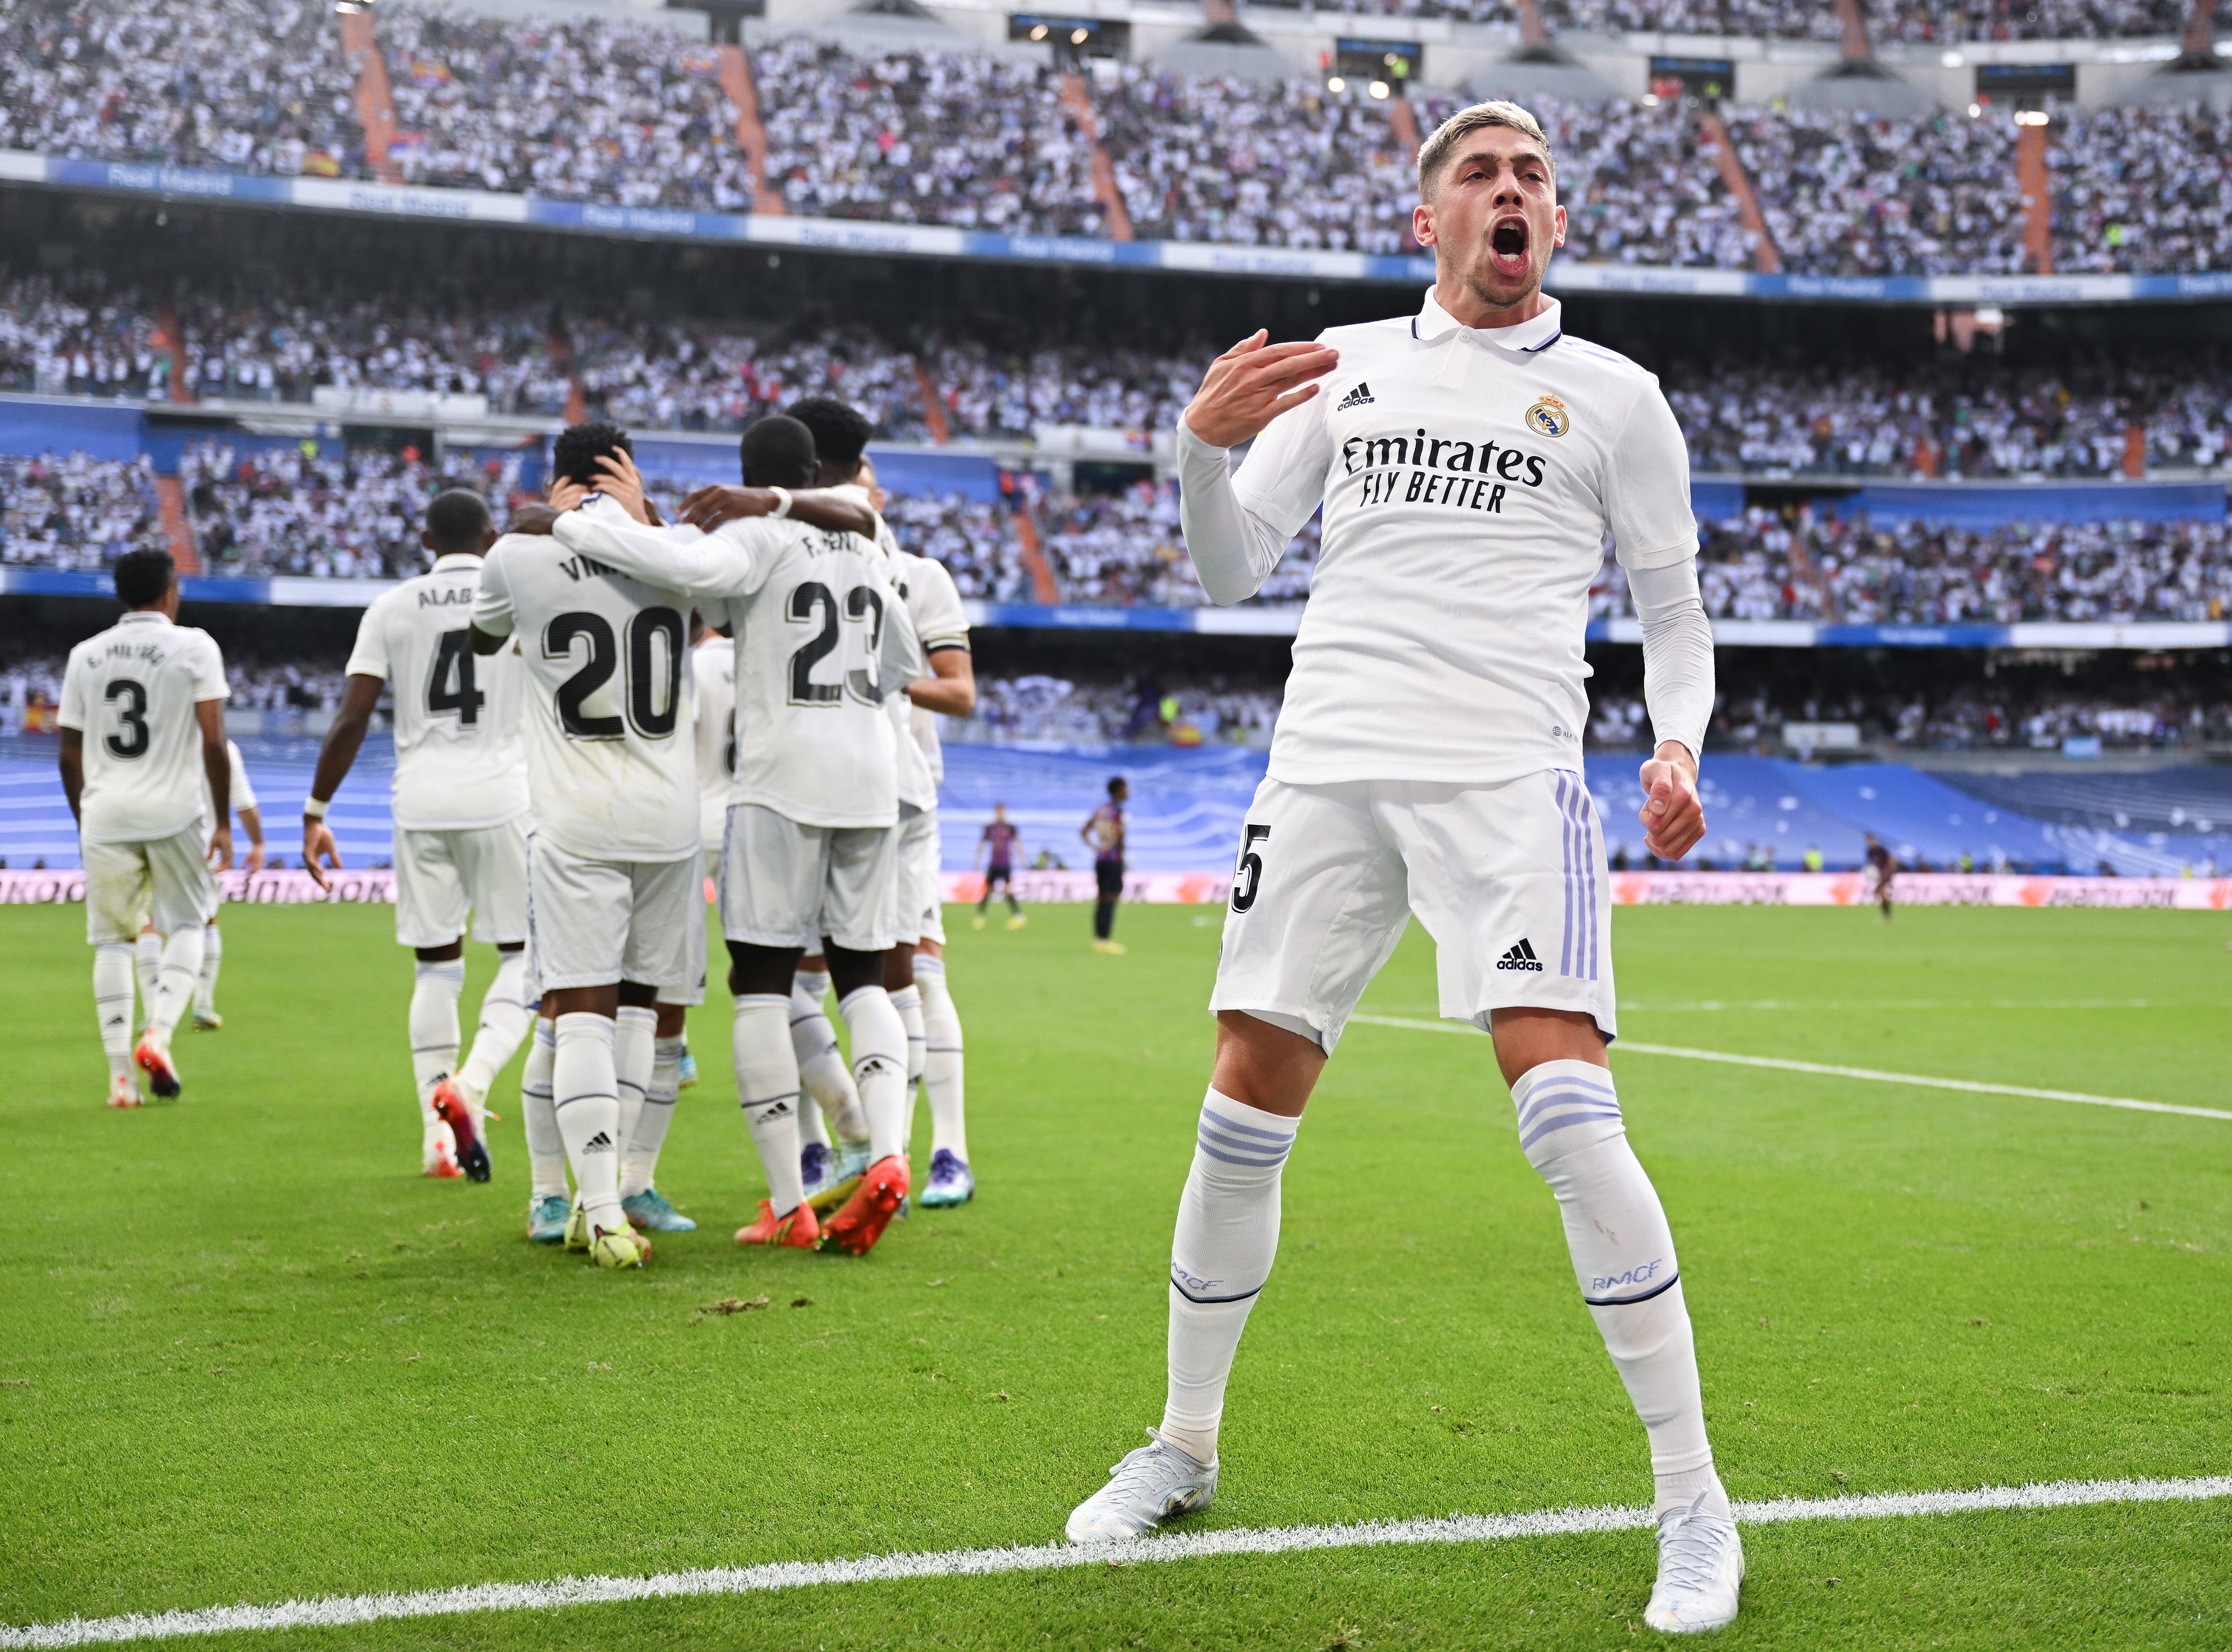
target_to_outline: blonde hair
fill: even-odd
[[[1556,157],[1541,125],[1530,113],[1518,104],[1506,100],[1490,100],[1470,106],[1451,115],[1423,143],[1417,159],[1417,179],[1422,200],[1428,195],[1431,184],[1450,160],[1453,151],[1466,136],[1482,128],[1497,126],[1516,130],[1541,145],[1555,178]]]

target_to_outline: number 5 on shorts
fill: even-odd
[[[1245,826],[1243,848],[1236,870],[1230,904],[1233,911],[1244,914],[1252,907],[1258,893],[1262,870],[1262,857],[1254,852],[1256,843],[1268,839],[1271,830],[1268,826],[1249,823]]]

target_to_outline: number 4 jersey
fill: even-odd
[[[88,842],[141,842],[169,838],[193,827],[209,813],[211,800],[196,704],[228,696],[219,647],[204,631],[177,625],[159,612],[136,611],[126,613],[116,625],[73,647],[67,665],[58,723],[83,735],[82,839]]]
[[[888,561],[873,543],[855,534],[825,531],[793,520],[760,517],[724,523],[708,536],[689,528],[645,528],[608,502],[597,501],[558,518],[554,532],[580,553],[672,584],[711,625],[730,626],[735,639],[735,802],[762,806],[800,825],[834,828],[889,826],[898,822],[897,738],[884,698],[921,674],[923,654],[905,603],[892,584]]]
[[[511,650],[477,658],[470,647],[469,626],[483,563],[479,556],[453,553],[438,558],[430,573],[407,580],[376,599],[365,613],[346,671],[383,678],[392,684],[396,764],[392,787],[394,824],[408,830],[465,830],[498,826],[521,816],[529,807],[528,766],[520,727],[521,666]]]
[[[670,589],[634,578],[555,537],[510,534],[492,547],[482,568],[470,623],[490,635],[516,636],[526,688],[526,737],[535,832],[578,858],[662,863],[696,854],[700,844],[696,755],[688,690],[687,603]],[[616,503],[595,496],[578,514],[610,515],[633,526]]]

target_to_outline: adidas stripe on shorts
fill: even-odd
[[[1210,1008],[1257,1013],[1280,1025],[1306,1024],[1330,1053],[1367,984],[1390,956],[1414,914],[1437,944],[1440,1014],[1487,1027],[1489,1010],[1521,1005],[1586,1012],[1608,1037],[1616,1033],[1607,867],[1595,813],[1580,774],[1553,769],[1488,786],[1424,781],[1363,781],[1299,787],[1266,778],[1247,813]]]

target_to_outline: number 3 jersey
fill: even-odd
[[[412,830],[477,829],[504,824],[525,813],[529,806],[528,769],[519,721],[522,672],[511,650],[477,658],[470,648],[469,625],[483,562],[479,556],[455,554],[438,556],[429,573],[406,581],[375,599],[364,614],[346,672],[381,677],[392,684],[396,765],[393,781],[393,815],[397,826]]]
[[[922,651],[905,604],[891,582],[887,560],[873,543],[853,534],[821,530],[797,521],[762,517],[728,522],[707,535],[688,528],[646,528],[603,501],[559,517],[555,534],[581,553],[673,586],[710,624],[730,626],[735,641],[735,802],[761,805],[801,825],[840,828],[892,826],[898,821],[897,734],[884,703],[886,691],[899,693],[922,670]]]
[[[687,603],[666,588],[634,578],[555,537],[510,534],[493,546],[482,568],[470,623],[484,633],[516,637],[524,678],[526,741],[535,832],[582,858],[664,863],[698,853],[700,845],[696,760],[687,689]],[[618,505],[599,497],[582,509],[630,521]]]
[[[146,842],[174,836],[204,821],[211,805],[196,703],[228,697],[219,647],[204,631],[177,625],[160,612],[137,611],[126,613],[115,626],[77,645],[68,654],[58,722],[83,734],[82,839],[88,842]]]

